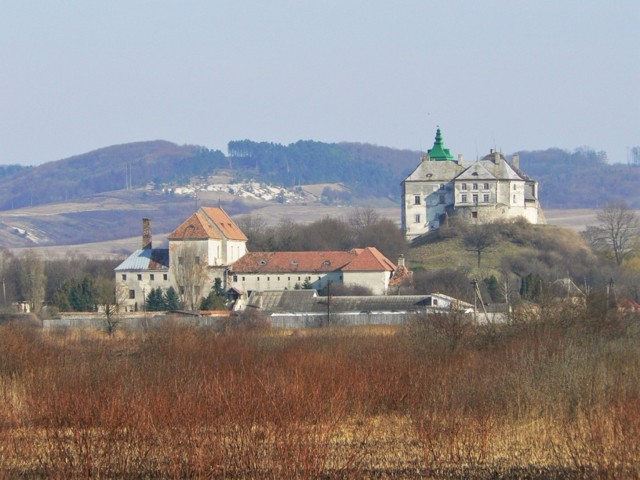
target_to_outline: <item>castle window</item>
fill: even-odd
[[[477,194],[473,194],[473,203],[476,204],[478,203],[478,196]]]
[[[466,203],[468,201],[467,194],[462,194],[461,197],[461,201],[462,203]]]
[[[478,184],[477,183],[473,183],[472,185],[472,189],[475,190],[479,189],[478,188]]]
[[[463,190],[467,190],[467,185],[466,183],[462,183],[461,188]]]
[[[487,190],[490,188],[489,183],[484,183],[484,189]]]
[[[489,194],[484,194],[483,197],[483,202],[488,203],[489,203],[490,199],[488,198],[490,197]]]
[[[513,190],[516,190],[517,186],[516,188],[516,184],[513,184]]]
[[[236,282],[238,281],[238,276],[236,275],[233,276],[233,281]]]
[[[200,258],[199,256],[195,256],[195,264],[198,265],[200,264]]]
[[[168,280],[168,274],[164,273],[166,274],[163,274],[163,279],[164,281]]]
[[[137,280],[140,281],[142,280],[142,274],[137,274]]]
[[[135,299],[135,290],[131,289],[129,291],[129,299]]]
[[[267,280],[268,281],[270,281],[270,277],[268,275]]]
[[[414,217],[414,223],[420,223],[421,219],[421,215],[420,214],[416,214]]]
[[[421,203],[421,199],[420,195],[415,195],[414,198],[414,204],[416,205],[420,205]]]
[[[444,184],[440,184],[439,187],[440,190],[444,190],[445,189],[445,185]]]
[[[127,277],[126,274],[122,274],[121,277],[123,281],[126,281]]]
[[[154,274],[150,274],[150,281],[154,281],[155,277]]]
[[[516,195],[513,195],[513,203],[516,203],[517,202],[516,197]]]
[[[476,212],[472,212],[472,218],[477,219],[478,217],[478,213]]]

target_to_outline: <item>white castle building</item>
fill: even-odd
[[[408,240],[412,240],[445,224],[450,216],[462,217],[472,222],[485,223],[500,219],[513,219],[521,217],[533,224],[546,223],[538,199],[538,183],[522,172],[519,167],[519,158],[516,153],[509,163],[503,154],[493,150],[482,159],[471,163],[465,163],[461,154],[456,160],[443,143],[441,132],[438,127],[433,146],[417,167],[402,183],[402,228]]]

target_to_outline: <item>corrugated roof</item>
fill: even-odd
[[[392,295],[388,296],[331,296],[329,307],[332,313],[388,311],[413,312],[432,308],[432,295]],[[266,312],[277,312],[286,313],[309,312],[326,313],[328,306],[328,296],[318,296],[316,290],[286,290],[284,291],[269,291],[253,292],[248,301],[248,306],[259,308]]]
[[[169,266],[169,249],[139,249],[132,253],[128,258],[115,268],[115,271],[121,271],[125,270],[129,271],[136,270],[168,270]]]

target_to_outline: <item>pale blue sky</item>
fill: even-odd
[[[142,0],[66,1],[0,0],[0,163],[39,164],[115,144],[161,138],[180,144],[198,144],[226,152],[227,141],[244,139],[289,143],[303,138],[329,142],[352,141],[419,150],[431,147],[437,123],[442,127],[446,146],[470,159],[496,146],[506,152],[557,147],[568,149],[584,146],[607,151],[610,161],[627,161],[627,147],[640,144],[640,0],[475,1],[373,0],[283,1]]]

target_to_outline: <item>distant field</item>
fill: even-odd
[[[596,225],[598,222],[596,218],[597,210],[591,209],[569,209],[567,210],[555,209],[544,210],[547,221],[549,224],[581,231],[590,225]]]
[[[276,205],[272,204],[250,213],[263,219],[270,225],[275,225],[284,218],[301,223],[309,223],[320,219],[326,216],[347,218],[355,211],[356,207],[349,207],[314,205]],[[84,254],[88,256],[109,257],[114,256],[125,257],[125,252],[130,252],[140,247],[140,237],[136,235],[125,238],[100,242],[56,246],[34,247],[33,250],[47,257],[56,256],[63,256],[70,252]],[[545,214],[549,224],[581,231],[588,225],[595,225],[597,222],[595,218],[597,211],[589,209],[573,209],[571,210],[546,210]],[[153,239],[156,246],[166,245],[166,236],[177,225],[160,225],[154,223]],[[399,222],[400,218],[400,207],[391,208],[375,208],[381,216]],[[24,213],[28,215],[44,214],[55,215],[56,211],[41,211],[36,213],[37,208]],[[13,251],[19,253],[27,248],[14,248]],[[73,208],[70,204],[65,208]]]

